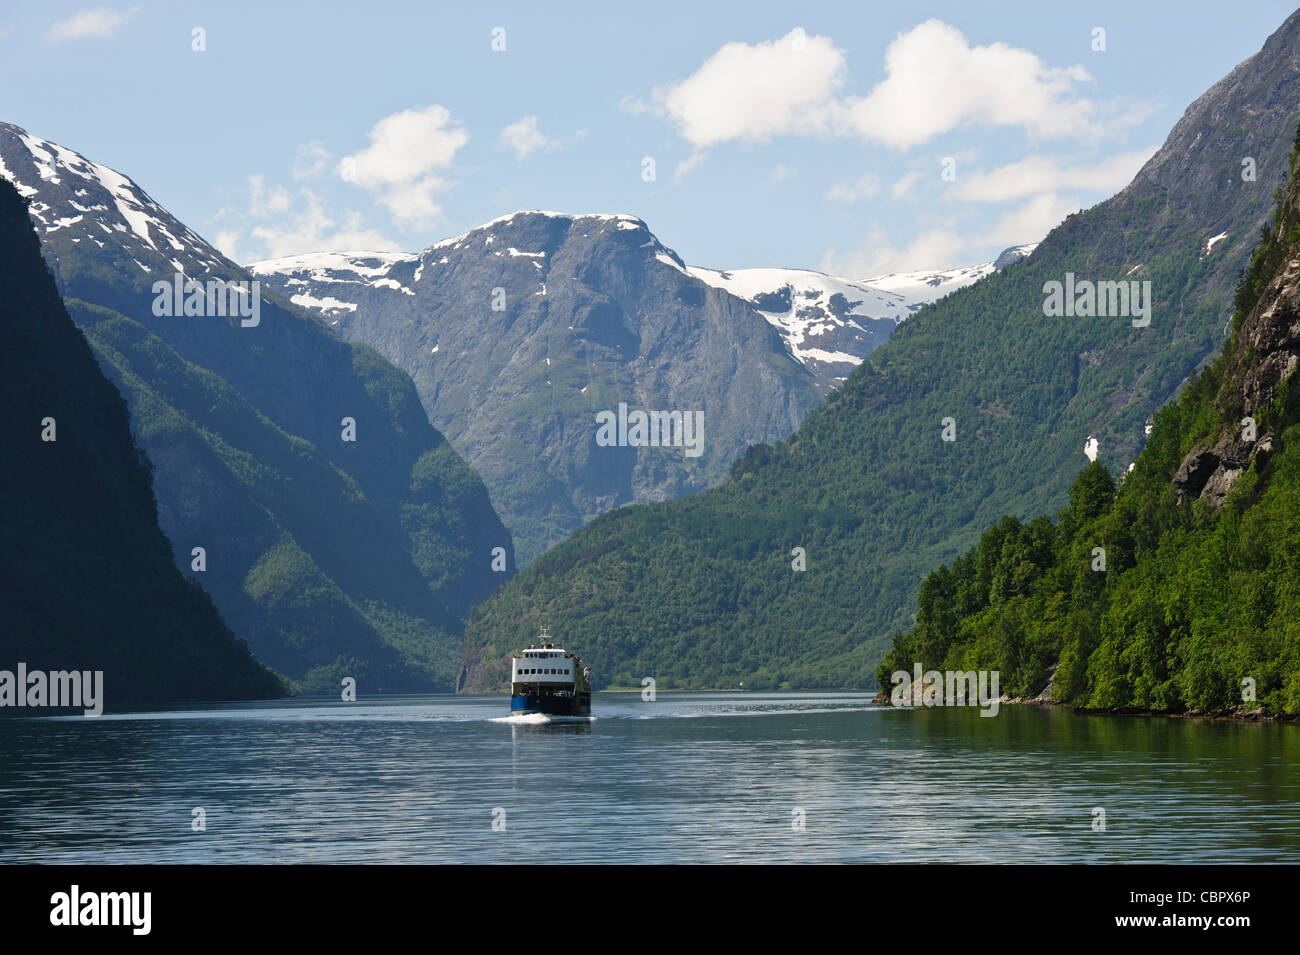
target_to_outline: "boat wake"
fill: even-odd
[[[594,721],[597,717],[591,716],[573,716],[553,715],[541,713],[526,713],[522,714],[513,714],[509,716],[488,718],[488,722],[493,722],[520,725],[541,725],[553,723],[586,723]]]

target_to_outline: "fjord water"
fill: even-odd
[[[599,693],[589,722],[536,722],[534,717],[509,718],[505,697],[406,696],[352,703],[316,699],[114,715],[0,720],[0,861],[11,863],[538,862],[1287,862],[1300,858],[1300,726],[1084,716],[1059,708],[1005,706],[991,719],[975,709],[892,709],[855,694],[664,694],[646,703],[637,694]],[[192,829],[195,808],[204,809],[206,832]],[[1094,830],[1095,808],[1105,809],[1105,831]]]

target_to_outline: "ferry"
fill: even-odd
[[[526,714],[537,713],[561,716],[589,716],[591,696],[590,683],[590,667],[585,667],[577,656],[553,644],[547,628],[543,627],[537,643],[513,655],[511,666],[511,714]]]

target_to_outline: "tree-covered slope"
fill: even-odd
[[[497,685],[502,657],[544,621],[596,668],[597,683],[636,682],[648,675],[677,686],[869,686],[891,634],[909,625],[922,575],[975,544],[981,531],[1005,514],[1030,515],[1059,507],[1076,473],[1086,438],[1099,435],[1103,460],[1119,470],[1143,444],[1144,422],[1223,341],[1235,282],[1282,177],[1300,103],[1300,15],[1293,15],[1264,47],[1191,105],[1164,145],[1123,192],[1094,208],[1069,217],[1025,260],[917,312],[782,444],[750,449],[721,488],[670,504],[626,508],[602,517],[533,565],[474,612],[466,636],[467,687]],[[1151,324],[1135,328],[1130,317],[1047,317],[1044,285],[1071,275],[1087,280],[1151,282]],[[795,547],[805,548],[807,570],[792,569]],[[944,441],[944,419],[952,419],[956,441]]]
[[[31,670],[103,670],[105,704],[111,707],[169,701],[269,698],[284,694],[281,680],[251,657],[246,642],[235,638],[202,588],[181,575],[158,523],[149,462],[132,440],[126,402],[100,371],[88,345],[64,309],[28,217],[27,204],[8,182],[0,182],[0,318],[6,345],[0,352],[0,405],[4,410],[4,451],[0,458],[0,669],[13,670],[20,661]]]
[[[883,684],[895,670],[1000,670],[1002,689],[1014,695],[1038,695],[1054,670],[1052,698],[1086,707],[1164,711],[1250,711],[1260,704],[1273,713],[1300,714],[1300,394],[1293,385],[1300,354],[1300,185],[1293,152],[1291,180],[1238,288],[1232,335],[1222,355],[1156,416],[1150,441],[1116,488],[1107,469],[1095,462],[1077,478],[1055,524],[1042,516],[1025,526],[1009,516],[984,534],[979,544],[959,560],[929,576],[921,589],[916,626],[898,637],[878,673]]]
[[[369,689],[410,689],[451,684],[460,660],[451,652],[459,623],[421,577],[400,527],[381,518],[355,479],[328,461],[317,447],[278,428],[221,378],[186,361],[140,325],[112,311],[69,298],[67,307],[132,408],[135,430],[159,470],[172,476],[159,494],[160,522],[171,538],[177,563],[192,570],[192,547],[204,547],[206,570],[191,575],[206,584],[229,620],[256,647],[259,659],[310,689],[335,689],[343,676],[353,676]],[[462,565],[480,555],[448,552],[441,537],[427,558],[431,568]],[[436,472],[456,455],[444,441],[427,452],[424,467]],[[434,521],[415,521],[417,532]]]
[[[429,422],[410,378],[365,345],[345,341],[311,315],[264,289],[256,322],[237,316],[156,314],[154,283],[184,280],[251,283],[251,277],[164,210],[127,177],[62,147],[0,123],[0,168],[30,200],[30,214],[57,282],[101,363],[128,401],[139,440],[154,462],[160,521],[182,569],[204,584],[234,631],[247,638],[254,652],[305,690],[337,690],[340,676],[356,676],[365,690],[450,689],[460,664],[462,622],[467,610],[514,570],[511,543],[482,482]],[[193,548],[206,550],[206,570],[193,570]],[[493,571],[493,547],[503,549],[502,572]]]

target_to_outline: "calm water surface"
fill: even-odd
[[[74,718],[0,720],[0,862],[616,862],[959,861],[1300,862],[1300,726],[1078,716],[1060,709],[1006,706],[992,719],[972,710],[879,708],[857,694],[662,694],[651,704],[635,694],[596,693],[591,721],[549,722],[509,716],[506,697],[405,696],[348,704],[319,699]],[[193,808],[206,811],[206,832],[191,831]],[[1094,807],[1105,809],[1106,831],[1093,831]]]

